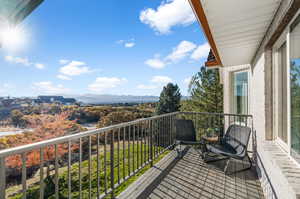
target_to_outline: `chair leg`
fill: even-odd
[[[180,143],[179,146],[179,150],[177,146],[176,150],[177,152],[177,157],[180,158],[182,157],[182,148]]]
[[[230,158],[228,158],[228,161],[227,159],[226,164],[224,168],[224,173],[226,174],[228,166],[230,162]]]
[[[231,174],[236,173],[242,172],[248,170],[252,168],[252,162],[248,154],[246,156],[250,165],[247,167],[243,169],[239,170],[237,170],[231,173]]]
[[[211,157],[214,158],[210,160],[206,160],[204,159],[205,164],[206,163],[210,163],[219,161],[224,160],[230,159],[230,157],[225,157],[219,158]]]

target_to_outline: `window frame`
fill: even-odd
[[[231,97],[230,95],[231,100],[230,105],[231,103],[230,111],[235,114],[238,114],[235,112],[235,108],[237,108],[233,106],[235,106],[234,100],[235,101],[234,91],[235,87],[234,88],[235,82],[234,83],[235,74],[242,73],[246,72],[247,74],[247,85],[248,83],[247,90],[247,113],[245,114],[250,114],[250,91],[251,87],[250,80],[250,69],[247,67],[242,69],[231,71],[230,77],[231,83]]]
[[[291,150],[291,102],[290,81],[290,39],[291,27],[292,25],[299,16],[300,18],[300,9],[297,13],[289,23],[285,29],[281,34],[280,36],[274,44],[272,48],[272,76],[273,82],[272,80],[273,87],[272,92],[273,92],[272,96],[273,98],[272,102],[273,108],[273,126],[275,129],[273,128],[273,133],[275,133],[275,142],[287,153],[288,153],[291,158],[295,162],[300,166],[300,162],[298,162],[292,157]],[[277,107],[274,106],[274,100],[276,100],[276,95],[274,95],[274,90],[275,90],[274,86],[276,85],[275,70],[278,65],[278,50],[284,43],[285,42],[286,44],[286,55],[287,79],[287,111],[287,143],[286,143],[281,139],[278,136],[278,131],[279,127],[276,123],[276,117],[274,117],[274,113],[278,113]]]

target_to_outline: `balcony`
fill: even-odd
[[[216,113],[197,113],[177,112],[134,121],[53,139],[37,143],[0,151],[0,199],[9,198],[120,198],[258,198],[264,198],[258,177],[254,166],[251,170],[230,174],[223,173],[224,161],[220,161],[212,163],[206,163],[202,160],[200,150],[196,147],[182,147],[183,157],[178,157],[176,150],[176,120],[181,119],[192,121],[198,139],[210,129],[215,129],[221,137],[230,124],[238,124],[252,128],[252,117],[248,115],[220,114]],[[232,161],[227,170],[232,171],[245,167],[245,163],[241,161]],[[252,133],[249,150],[255,152],[255,133]],[[11,168],[9,161],[18,161],[22,163],[16,168]],[[255,163],[255,153],[251,156]]]

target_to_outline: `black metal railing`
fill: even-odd
[[[109,197],[114,198],[119,192],[121,187],[130,177],[134,176],[147,165],[153,166],[153,162],[159,158],[161,154],[174,147],[176,139],[175,131],[176,133],[175,125],[176,119],[188,119],[193,121],[198,138],[199,138],[213,128],[221,137],[225,130],[230,124],[237,123],[241,125],[252,126],[252,116],[248,115],[242,115],[215,113],[175,112],[111,126],[99,129],[75,134],[40,142],[0,151],[0,199],[9,198],[46,198],[50,197],[59,198],[100,198]],[[12,161],[19,163],[14,166],[10,165]]]

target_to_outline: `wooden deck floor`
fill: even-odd
[[[131,199],[138,198],[143,199],[147,198],[156,199],[195,199],[202,198],[233,199],[237,198],[252,199],[264,198],[260,184],[254,169],[230,175],[225,175],[223,171],[224,165],[224,161],[221,161],[207,164],[203,162],[198,151],[192,148],[186,147],[184,157],[180,159],[176,159],[177,152],[173,151],[159,162],[159,163],[149,170],[120,195],[118,198],[126,199],[130,198]],[[237,162],[233,161],[228,168],[230,170],[243,168],[246,165],[241,162]]]

